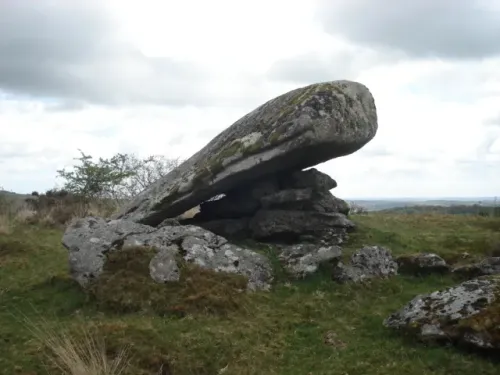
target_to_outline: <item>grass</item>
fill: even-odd
[[[500,365],[489,359],[451,347],[429,346],[418,343],[383,327],[382,320],[418,294],[430,292],[457,283],[449,276],[428,276],[424,278],[401,276],[364,285],[338,285],[330,281],[326,269],[303,281],[288,281],[276,263],[278,280],[271,293],[260,292],[248,295],[241,301],[235,297],[227,299],[241,308],[202,310],[196,303],[185,308],[185,314],[160,314],[155,310],[135,306],[126,312],[121,308],[109,308],[83,292],[67,275],[67,253],[60,243],[62,230],[38,225],[17,224],[10,227],[8,234],[0,234],[0,374],[13,375],[56,374],[89,375],[102,374],[65,372],[61,363],[79,363],[78,358],[85,358],[78,348],[87,347],[94,356],[94,361],[120,361],[126,358],[127,365],[121,375],[197,375],[235,374],[346,375],[499,374]],[[346,255],[364,244],[388,246],[396,255],[427,251],[435,252],[453,262],[464,262],[464,252],[469,260],[488,255],[500,240],[500,222],[498,218],[460,216],[368,214],[353,217],[359,228],[346,246]],[[186,301],[197,294],[196,284],[183,284],[181,301]],[[62,355],[57,348],[68,348]],[[272,255],[272,249],[260,249]]]

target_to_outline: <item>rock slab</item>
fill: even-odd
[[[320,246],[313,244],[295,244],[297,245],[286,246],[282,247],[279,255],[279,259],[288,273],[296,278],[303,278],[316,272],[321,264],[337,263],[342,254],[342,249],[338,246]]]
[[[451,272],[455,275],[467,279],[475,278],[480,276],[493,275],[500,275],[500,257],[488,257],[477,263],[470,264],[466,265],[462,265],[454,268]]]
[[[354,252],[351,257],[350,264],[345,265],[340,261],[334,268],[332,274],[334,280],[340,283],[345,283],[352,282],[357,283],[369,280],[375,278],[387,278],[398,274],[398,264],[393,260],[392,255],[389,249],[379,246],[366,246],[361,249]]]
[[[337,182],[329,176],[312,168],[307,170],[268,177],[229,191],[222,199],[208,201],[201,204],[199,213],[193,218],[182,222],[201,226],[222,236],[232,239],[252,238],[259,241],[268,242],[293,244],[304,242],[313,242],[325,245],[340,245],[347,237],[347,232],[354,228],[354,224],[346,216],[350,210],[346,202],[332,195],[329,190],[337,186]]]
[[[299,170],[339,157],[350,154],[360,149],[374,137],[377,131],[377,116],[374,98],[366,86],[352,81],[341,80],[315,84],[290,91],[265,103],[243,117],[217,136],[198,152],[178,167],[143,191],[129,204],[114,217],[154,226],[160,224],[165,218],[174,217],[210,198],[251,181],[280,172]]]
[[[185,261],[216,272],[225,272],[238,274],[248,277],[248,290],[269,289],[272,278],[272,269],[268,260],[265,256],[229,243],[226,239],[202,228],[190,225],[180,226],[164,226],[156,228],[124,220],[107,220],[96,217],[88,217],[74,220],[65,231],[62,242],[69,252],[69,266],[72,277],[81,285],[85,287],[93,280],[97,280],[102,272],[107,258],[106,253],[113,251],[119,251],[123,248],[136,246],[153,247],[158,251],[151,261],[149,266],[151,278],[157,282],[179,281],[180,270],[176,260],[178,256],[182,256]]]
[[[464,344],[481,349],[500,350],[500,303],[499,299],[500,281],[499,276],[486,276],[467,281],[456,286],[424,295],[417,296],[401,309],[388,317],[384,322],[384,326],[408,332],[423,341],[447,342],[451,341],[460,344]]]
[[[398,265],[398,269],[400,273],[412,274],[417,275],[423,275],[433,273],[445,273],[450,271],[450,267],[448,265],[445,260],[438,255],[433,253],[421,253],[417,254],[405,255],[395,258]]]

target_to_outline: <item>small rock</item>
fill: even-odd
[[[398,271],[401,273],[414,274],[418,275],[421,274],[440,273],[444,273],[449,271],[449,267],[444,259],[436,254],[430,253],[419,253],[421,254],[404,255],[397,257],[396,261],[398,265]]]
[[[456,267],[452,271],[452,273],[460,277],[469,279],[481,276],[492,275],[500,274],[500,257],[488,257],[480,262]]]
[[[324,339],[324,343],[327,345],[334,347],[338,349],[342,349],[346,347],[347,346],[345,342],[338,338],[338,336],[335,332],[331,331],[329,331],[325,334]]]
[[[366,246],[359,250],[358,250],[352,255],[350,264],[345,265],[340,261],[334,268],[332,274],[333,279],[340,283],[353,282],[357,283],[374,278],[387,278],[394,275],[397,275],[398,267],[397,263],[393,259],[390,250],[379,246]]]
[[[405,331],[424,341],[446,342],[451,341],[457,343],[466,344],[481,349],[500,349],[500,336],[498,330],[500,323],[499,291],[500,285],[500,278],[496,276],[486,276],[464,282],[456,286],[424,295],[418,295],[400,310],[392,314],[383,323],[387,327]]]
[[[339,260],[342,254],[341,248],[337,246],[323,246],[312,244],[299,244],[295,245],[287,246],[282,247],[279,257],[280,261],[283,263],[286,270],[295,277],[302,278],[308,275],[315,273],[320,265],[322,264],[335,262]]]
[[[176,261],[175,257],[179,250],[176,245],[171,245],[159,251],[151,260],[149,267],[150,271],[150,275],[153,280],[158,283],[163,283],[167,282],[178,281],[180,277],[180,271]]]

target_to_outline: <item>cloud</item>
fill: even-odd
[[[393,63],[402,57],[392,51],[379,51],[369,48],[350,45],[340,40],[333,38],[329,38],[329,47],[324,48],[320,51],[313,51],[292,56],[275,62],[270,68],[267,73],[268,77],[273,80],[297,83],[310,83],[343,79],[355,80],[363,70],[388,63]]]
[[[206,72],[200,67],[190,62],[161,57],[148,57],[119,34],[119,25],[113,18],[109,10],[96,0],[84,1],[21,1],[7,0],[0,3],[0,11],[3,20],[0,24],[0,86],[6,92],[46,99],[61,99],[62,104],[55,104],[51,109],[81,109],[84,103],[112,105],[134,105],[140,103],[151,103],[171,105],[184,105],[189,104],[204,105],[207,101],[200,88],[207,82]]]
[[[473,36],[488,29],[487,22],[495,13],[474,29],[476,10],[469,11],[469,23],[455,34],[450,32],[467,5],[461,0],[453,3],[440,0],[433,5],[428,2],[338,0],[320,1],[318,9],[311,0],[236,2],[229,0],[200,1],[144,0],[139,3],[122,1],[0,0],[0,124],[0,182],[8,189],[20,192],[53,188],[57,170],[74,164],[79,148],[96,158],[108,158],[119,152],[144,156],[159,154],[174,158],[191,156],[227,127],[262,103],[289,90],[315,82],[351,78],[366,85],[374,95],[379,121],[376,138],[356,153],[321,164],[318,168],[334,177],[340,186],[333,192],[341,198],[364,197],[495,195],[500,191],[500,175],[496,171],[500,162],[500,120],[498,109],[500,98],[500,61],[486,38],[472,47],[467,45]],[[438,6],[436,16],[430,14],[429,27],[420,20],[423,10]],[[444,3],[458,10],[443,17]],[[430,39],[429,32],[443,37],[443,46],[435,35]],[[465,40],[465,47],[453,45],[458,40]],[[437,27],[433,22],[437,16],[442,22]],[[362,5],[364,10],[353,14]]]
[[[500,54],[500,44],[497,39],[500,34],[500,7],[492,0],[487,1],[473,0],[457,0],[453,1],[437,0],[404,1],[398,0],[319,0],[317,16],[327,32],[342,36],[355,43],[362,45],[386,47],[406,52],[409,56],[420,58],[435,57],[455,59],[480,59]]]
[[[492,117],[488,119],[485,121],[485,125],[489,127],[500,127],[500,113],[498,116]]]

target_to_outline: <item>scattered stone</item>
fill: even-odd
[[[396,258],[396,261],[398,265],[398,272],[403,273],[417,275],[423,275],[433,273],[444,273],[449,272],[450,269],[445,260],[436,254],[430,253],[418,253],[420,254],[403,255]]]
[[[99,278],[107,259],[107,253],[121,250],[128,247],[152,247],[157,249],[157,253],[150,262],[150,276],[157,282],[175,281],[179,279],[179,270],[176,257],[181,256],[185,261],[213,271],[239,274],[248,278],[248,290],[269,289],[272,278],[271,266],[267,258],[260,254],[228,243],[226,239],[199,227],[189,225],[155,228],[125,220],[107,220],[95,217],[74,220],[65,231],[62,242],[69,252],[69,264],[71,276],[81,285],[85,286],[91,281]]]
[[[283,246],[280,251],[279,258],[288,272],[296,278],[302,278],[307,276],[316,272],[319,266],[323,264],[333,263],[337,263],[342,254],[341,248],[337,246],[320,246],[313,244],[295,244],[297,245]]]
[[[446,342],[450,341],[460,344],[464,344],[481,349],[500,349],[500,303],[499,299],[500,281],[499,276],[486,276],[464,282],[456,286],[424,295],[417,296],[404,307],[391,315],[383,322],[386,327],[402,330],[411,334],[424,341]]]
[[[379,246],[366,246],[361,249],[356,251],[351,257],[350,264],[346,265],[340,262],[334,267],[332,275],[333,279],[340,283],[352,282],[357,283],[365,281],[374,278],[387,278],[398,274],[398,265],[393,259],[390,250]]]
[[[243,117],[217,136],[212,141],[186,161],[138,195],[114,217],[154,226],[160,224],[165,218],[174,217],[215,196],[266,176],[297,171],[332,159],[350,154],[360,149],[374,137],[377,131],[377,115],[374,100],[368,88],[359,83],[344,80],[314,84],[288,92],[267,102]]]
[[[479,276],[494,275],[500,274],[500,257],[488,257],[477,263],[455,267],[452,271],[453,274],[463,278],[469,279],[479,277]]]

